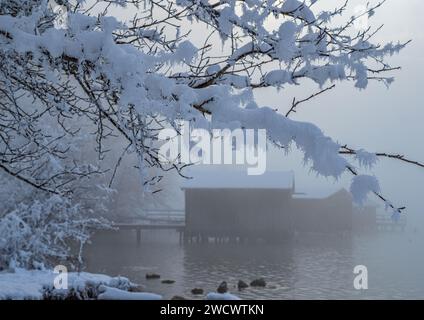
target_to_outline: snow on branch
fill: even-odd
[[[351,148],[346,145],[342,145],[344,146],[341,146],[341,150],[339,152],[340,154],[351,155],[355,155],[358,160],[363,162],[363,164],[371,162],[370,161],[365,159],[371,157],[372,157],[372,161],[374,164],[376,157],[380,157],[398,160],[414,165],[421,168],[424,168],[424,163],[414,160],[412,160],[400,154],[393,154],[382,152],[378,152],[370,154],[370,153],[365,152],[362,150],[355,150]]]

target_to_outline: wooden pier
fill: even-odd
[[[391,232],[396,231],[404,231],[406,227],[407,223],[407,220],[406,215],[401,215],[398,221],[394,221],[390,216],[389,214],[377,214],[376,217],[376,227],[378,231],[387,231]]]
[[[124,219],[126,220],[114,223],[113,226],[121,230],[134,230],[136,234],[136,240],[138,246],[141,242],[141,236],[142,230],[174,230],[178,232],[179,236],[180,242],[183,242],[184,238],[185,220],[184,211],[180,210],[147,210],[142,215],[130,218]]]
[[[121,230],[134,230],[136,238],[137,245],[140,245],[141,241],[141,235],[143,230],[175,230],[179,235],[179,242],[181,243],[185,242],[194,243],[208,242],[211,240],[215,243],[240,242],[244,242],[248,241],[248,237],[236,237],[223,234],[222,236],[216,235],[210,237],[185,231],[185,215],[183,210],[150,210],[144,212],[142,215],[125,219],[125,221],[116,222],[113,226]],[[372,224],[370,227],[377,231],[391,232],[404,231],[406,227],[407,221],[406,216],[402,216],[398,221],[393,221],[388,214],[377,214],[375,217],[375,224]]]

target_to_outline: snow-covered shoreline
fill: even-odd
[[[59,275],[51,270],[31,270],[17,269],[13,272],[0,272],[0,300],[23,300],[62,299],[68,298],[81,299],[137,299],[141,300],[162,299],[162,296],[155,294],[143,292],[135,292],[140,290],[139,286],[130,282],[126,277],[112,277],[102,274],[95,274],[84,272],[71,272],[67,274],[67,289],[55,289],[54,283],[55,279]]]
[[[164,298],[161,295],[147,292],[140,292],[143,288],[124,277],[113,277],[102,274],[96,274],[84,272],[71,272],[67,274],[67,289],[55,289],[54,282],[58,274],[50,270],[33,270],[17,269],[12,272],[0,272],[0,300],[41,300],[45,299],[54,300],[70,299],[91,300],[160,300]],[[229,293],[222,294],[216,293],[210,293],[206,295],[206,300],[239,300],[238,297]]]

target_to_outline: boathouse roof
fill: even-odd
[[[194,170],[189,175],[192,179],[184,179],[184,180],[181,186],[182,189],[271,189],[294,190],[294,173],[291,171],[267,171],[261,175],[248,175],[245,170],[219,170],[213,169],[211,170]]]

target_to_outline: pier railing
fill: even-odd
[[[115,221],[114,226],[122,230],[132,230],[136,231],[136,236],[137,244],[140,244],[141,240],[141,230],[176,230],[180,235],[180,241],[182,241],[183,233],[185,225],[185,215],[183,210],[144,210],[140,215],[136,215],[131,217],[126,217],[117,221]]]
[[[378,230],[385,231],[392,231],[401,230],[401,231],[405,230],[407,223],[407,219],[406,215],[401,215],[397,221],[393,220],[390,215],[386,214],[377,214],[376,217],[376,225],[378,229]]]

